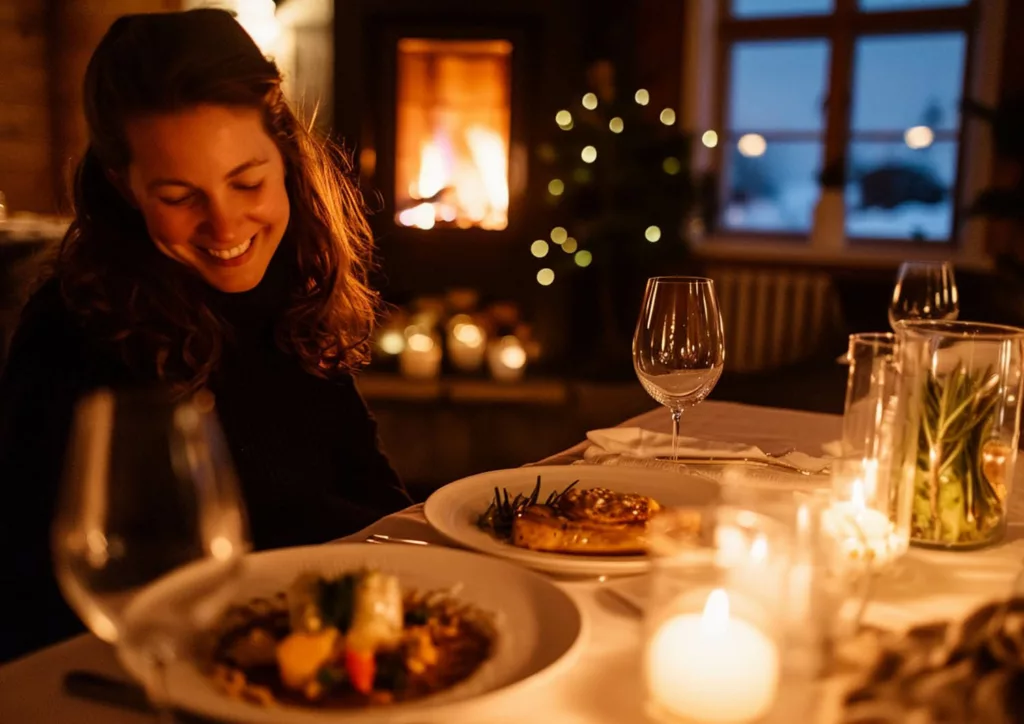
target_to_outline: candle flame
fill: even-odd
[[[762,535],[758,535],[751,545],[750,553],[751,559],[755,562],[762,562],[767,558],[768,546],[766,538]]]
[[[730,614],[728,594],[721,588],[712,590],[708,597],[702,615],[702,627],[708,632],[719,632],[725,630],[728,624]]]
[[[866,509],[865,488],[864,483],[860,478],[853,480],[851,494],[851,502],[854,508],[860,511]]]

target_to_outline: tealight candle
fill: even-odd
[[[401,373],[408,377],[420,379],[430,379],[438,376],[440,370],[441,354],[440,346],[436,343],[431,335],[417,330],[408,335],[404,349],[400,352],[399,363]]]
[[[479,326],[471,322],[459,322],[452,326],[447,339],[448,354],[453,366],[462,371],[471,372],[480,368],[483,362],[485,350],[485,335]]]
[[[490,345],[488,351],[488,361],[491,373],[495,380],[503,382],[515,382],[522,378],[525,371],[527,356],[525,349],[516,337],[509,335]]]
[[[883,565],[891,561],[899,549],[899,538],[889,517],[880,511],[867,507],[865,500],[865,484],[860,478],[852,482],[850,501],[836,501],[824,515],[823,526],[827,532],[838,540],[849,558],[856,561],[866,560],[875,565]]]
[[[777,645],[763,632],[747,621],[730,615],[728,594],[722,589],[715,589],[709,595],[702,613],[679,614],[665,620],[654,633],[647,646],[645,665],[650,702],[655,710],[686,721],[722,724],[742,724],[763,718],[773,706],[780,676],[780,657]]]

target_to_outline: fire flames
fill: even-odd
[[[505,229],[508,222],[509,188],[509,111],[508,64],[511,45],[504,41],[443,41],[403,40],[399,45],[399,71],[406,70],[408,75],[400,77],[396,177],[397,221],[404,226],[430,230],[439,224],[459,228]]]

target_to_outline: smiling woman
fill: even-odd
[[[2,620],[19,622],[0,639],[0,660],[73,631],[49,570],[48,531],[74,403],[93,388],[163,384],[182,394],[205,387],[212,391],[245,497],[257,549],[320,542],[345,535],[411,502],[377,443],[376,427],[350,375],[366,361],[378,297],[366,284],[373,244],[346,157],[310,133],[283,100],[280,74],[228,12],[204,8],[188,12],[127,16],[118,19],[100,42],[87,69],[83,96],[90,143],[74,178],[74,218],[46,279],[24,310],[0,383],[0,479],[19,504],[0,506],[0,585],[5,591]]]

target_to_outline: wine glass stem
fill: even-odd
[[[678,461],[678,441],[679,437],[680,421],[682,413],[682,409],[674,409],[671,411],[672,421],[672,461]]]

